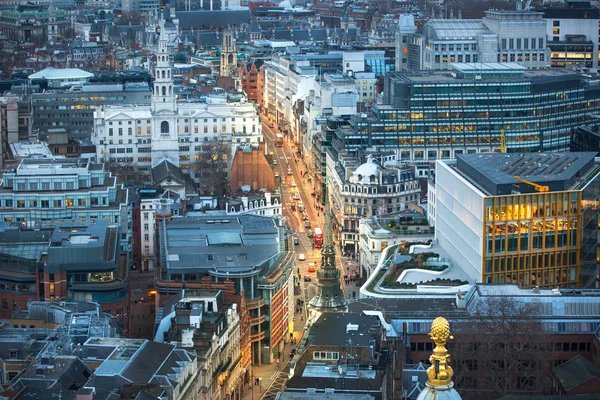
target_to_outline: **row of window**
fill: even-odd
[[[62,199],[46,199],[42,200],[36,199],[19,199],[15,201],[12,199],[4,199],[4,207],[7,208],[18,208],[60,208],[69,207],[106,206],[109,200],[105,197],[90,197],[89,199],[85,198],[77,198],[79,199],[68,198],[63,201]],[[0,203],[2,203],[1,199]]]

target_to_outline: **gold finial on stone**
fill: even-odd
[[[431,328],[430,337],[436,345],[429,359],[432,365],[427,370],[428,382],[431,387],[435,387],[448,386],[452,384],[453,371],[449,364],[450,360],[450,356],[445,346],[447,342],[454,338],[450,334],[450,327],[448,321],[442,317],[437,317],[433,322]]]

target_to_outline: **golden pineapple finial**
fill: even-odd
[[[450,334],[450,327],[448,321],[442,317],[437,317],[433,322],[431,326],[431,331],[429,334],[430,337],[436,345],[429,359],[432,365],[427,370],[428,382],[431,387],[449,386],[452,382],[453,371],[449,364],[450,360],[450,356],[445,346],[447,342],[454,338]]]

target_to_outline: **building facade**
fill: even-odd
[[[94,113],[96,109],[113,104],[134,104],[139,105],[150,104],[152,93],[147,83],[128,83],[124,84],[84,85],[75,89],[63,90],[48,90],[41,93],[34,93],[31,97],[33,120],[33,131],[44,139],[51,129],[65,129],[69,139],[91,139],[94,123]]]
[[[598,249],[597,174],[599,168],[593,152],[555,153],[460,155],[456,161],[438,161],[436,166],[435,209],[436,239],[453,260],[476,282],[493,283],[517,283],[525,287],[586,287],[594,284],[598,272],[597,253]]]
[[[184,287],[190,289],[205,287],[205,279],[217,283],[234,281],[234,295],[244,295],[250,321],[250,337],[253,363],[258,364],[275,362],[293,330],[294,300],[293,273],[295,269],[294,249],[290,239],[284,232],[277,219],[251,215],[229,216],[207,215],[205,216],[178,218],[161,224],[159,228],[160,268],[157,272],[156,284],[158,291]]]
[[[197,383],[199,400],[218,400],[239,398],[246,377],[246,369],[242,364],[241,333],[241,323],[240,314],[236,303],[228,304],[224,300],[222,291],[208,290],[192,290],[186,289],[179,300],[165,311],[168,312],[158,325],[156,340],[166,342],[175,345],[179,348],[194,350],[197,356],[199,370],[204,372],[200,375]]]
[[[2,304],[0,312],[6,316],[18,310],[26,310],[28,301],[36,300],[53,302],[59,301],[95,302],[101,305],[102,310],[113,315],[122,328],[126,328],[125,320],[127,293],[128,257],[119,250],[118,242],[122,232],[118,225],[110,224],[105,218],[97,219],[55,220],[48,222],[39,222],[26,226],[16,223],[3,223],[0,232],[2,244],[0,254],[2,268],[0,281]]]
[[[218,141],[231,144],[232,152],[241,144],[250,144],[256,146],[262,141],[262,128],[257,114],[256,105],[246,102],[228,103],[224,95],[209,99],[204,103],[177,103],[173,87],[171,56],[169,52],[167,35],[160,35],[156,65],[153,72],[154,80],[151,106],[120,106],[106,107],[95,111],[94,131],[92,141],[96,145],[98,161],[128,163],[147,171],[165,159],[185,171],[189,170],[205,142]],[[161,30],[166,23],[164,18],[161,22]]]
[[[353,168],[352,161],[346,162],[335,162],[328,154],[328,195],[336,225],[340,234],[340,244],[343,249],[354,253],[358,252],[359,234],[359,222],[361,218],[370,217],[406,210],[410,202],[418,199],[420,191],[420,185],[410,168],[402,169],[391,167],[381,167],[370,155],[365,163]]]
[[[569,149],[571,129],[584,124],[600,106],[600,91],[588,85],[582,75],[564,70],[529,70],[514,64],[463,64],[453,64],[453,75],[436,72],[424,72],[413,74],[394,73],[386,76],[382,104],[375,105],[370,113],[351,116],[349,129],[336,129],[333,142],[340,152],[364,149],[397,151],[397,161],[425,161],[454,158],[461,154],[496,151],[500,148],[501,131],[505,133],[508,151],[565,151]]]
[[[119,225],[121,233],[118,242],[119,249],[126,254],[131,254],[131,215],[128,204],[128,191],[118,184],[115,177],[106,172],[103,164],[96,164],[87,159],[74,159],[53,158],[49,159],[23,159],[18,166],[8,169],[3,176],[0,193],[0,220],[7,222],[29,222],[68,219],[92,219],[105,218],[109,224]]]
[[[589,1],[568,1],[555,5],[550,5],[540,9],[546,21],[546,33],[548,40],[548,45],[551,50],[551,67],[564,67],[570,65],[576,65],[588,68],[594,71],[600,66],[600,61],[597,49],[600,44],[600,35],[597,22],[600,16],[598,8],[592,7]]]

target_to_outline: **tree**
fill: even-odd
[[[200,191],[202,195],[221,196],[226,195],[230,193],[229,162],[231,155],[231,144],[221,141],[215,136],[212,142],[207,142],[202,145],[200,150],[195,154],[193,168],[196,180],[200,186]]]
[[[481,301],[471,309],[469,321],[454,325],[455,340],[451,353],[456,363],[455,372],[455,383],[464,400],[473,399],[501,397],[511,393],[525,392],[530,393],[543,393],[548,389],[546,377],[551,367],[548,357],[549,344],[549,336],[544,333],[539,315],[541,304],[535,301],[523,302],[507,296],[497,296]],[[483,391],[487,391],[486,395],[482,398]]]

